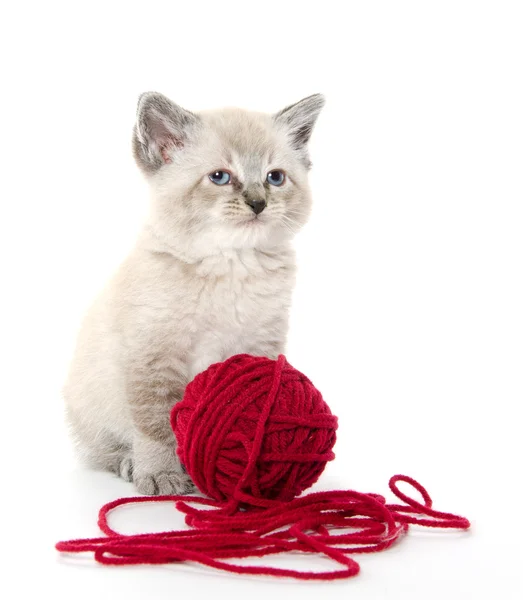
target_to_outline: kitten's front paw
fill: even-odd
[[[141,493],[147,495],[185,495],[195,493],[197,490],[190,478],[186,475],[181,473],[171,471],[169,472],[163,472],[152,475],[142,475],[133,477],[136,489]]]

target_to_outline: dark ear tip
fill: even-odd
[[[148,91],[150,92],[144,92],[139,95],[137,102],[137,107],[136,111],[138,115],[143,109],[144,107],[148,103],[150,99],[155,93],[156,92],[152,92]]]
[[[304,112],[317,116],[325,104],[326,100],[324,95],[320,93],[316,93],[304,98],[293,104],[286,107],[277,113],[276,113],[275,117],[277,120],[281,118],[286,118],[291,114],[297,112]]]
[[[138,98],[138,104],[142,103],[143,101],[147,100],[148,97],[153,97],[151,96],[157,95],[157,92],[151,91],[147,91],[141,93]]]
[[[323,94],[319,93],[317,93],[310,96],[305,100],[309,100],[312,104],[313,102],[317,107],[319,109],[323,108],[326,102],[326,98]]]
[[[137,105],[137,113],[141,112],[145,108],[149,106],[154,103],[163,102],[169,102],[166,96],[158,92],[154,91],[148,91],[140,94],[138,98]]]

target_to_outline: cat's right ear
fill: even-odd
[[[141,95],[138,102],[136,122],[133,135],[133,151],[135,159],[140,167],[145,173],[150,174],[156,171],[164,165],[171,162],[173,153],[185,145],[192,129],[198,125],[199,120],[198,116],[182,108],[161,94],[154,92],[148,92]]]

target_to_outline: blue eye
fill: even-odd
[[[285,175],[283,171],[279,170],[276,170],[269,172],[267,176],[267,182],[272,185],[276,186],[280,186],[284,183],[285,179]]]
[[[217,185],[224,185],[228,184],[231,180],[231,175],[227,171],[223,171],[219,170],[214,172],[209,175],[210,180]]]

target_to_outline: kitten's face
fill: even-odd
[[[267,249],[278,245],[292,237],[306,223],[310,210],[311,201],[307,178],[309,163],[306,146],[316,118],[323,104],[322,96],[313,96],[273,116],[234,109],[207,112],[196,115],[184,110],[158,94],[146,94],[140,99],[134,143],[135,156],[139,165],[148,176],[153,190],[152,218],[156,232],[170,245],[183,245],[187,251],[202,255],[228,249],[254,248]]]

